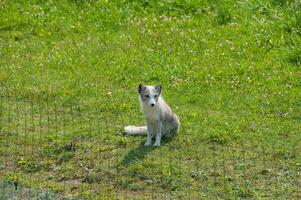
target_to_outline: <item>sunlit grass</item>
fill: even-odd
[[[300,5],[298,1],[263,0],[245,1],[224,1],[220,3],[213,1],[129,1],[11,1],[5,0],[0,3],[0,91],[2,96],[11,96],[11,107],[9,98],[1,99],[2,117],[0,141],[0,159],[5,165],[0,164],[0,174],[11,180],[27,186],[51,190],[62,195],[72,194],[76,196],[96,198],[125,198],[162,198],[169,196],[179,199],[214,198],[285,198],[294,199],[297,195],[297,183],[300,178],[300,132],[301,126],[300,48],[301,44]],[[129,124],[137,125],[144,123],[137,99],[137,87],[139,83],[152,84],[163,83],[163,96],[180,118],[182,126],[179,136],[165,143],[158,149],[142,147],[145,137],[126,137],[121,134],[123,126]],[[75,141],[77,147],[71,151],[68,145]],[[11,108],[11,121],[8,115]],[[28,129],[26,137],[23,132]]]

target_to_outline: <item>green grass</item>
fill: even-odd
[[[229,0],[221,2],[209,0],[199,1],[189,0],[127,1],[83,0],[45,1],[38,0],[24,1],[5,0],[0,2],[0,94],[14,98],[1,98],[0,149],[0,176],[28,187],[51,191],[60,194],[99,199],[129,198],[148,199],[152,197],[160,199],[171,197],[177,199],[273,199],[277,198],[300,199],[301,137],[301,105],[300,101],[301,87],[301,3],[295,0],[261,0],[239,1]],[[129,124],[137,125],[144,123],[137,99],[137,87],[139,83],[152,84],[163,83],[163,96],[180,118],[182,127],[178,136],[169,141],[165,141],[159,149],[142,147],[145,137],[127,137],[122,134],[123,126]]]

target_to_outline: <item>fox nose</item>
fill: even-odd
[[[156,105],[153,103],[151,103],[151,106],[154,107]]]

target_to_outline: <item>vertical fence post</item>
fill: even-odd
[[[4,119],[2,118],[4,118],[3,114],[4,116],[4,107],[3,109],[4,105],[3,107],[4,96],[0,96],[0,101],[1,99],[0,104],[0,134],[4,133],[3,132],[4,124]],[[6,185],[5,180],[1,180],[0,178],[0,185],[2,185],[2,193],[1,191],[3,199],[5,199],[5,186],[6,188],[5,183]]]
[[[51,124],[50,119],[51,121],[50,116],[50,111],[49,100],[49,96],[47,92],[46,96],[47,94],[46,99],[46,109],[45,113],[47,116],[47,135],[50,135],[50,122]],[[47,148],[47,153],[49,153],[50,147],[50,143],[49,138],[45,137],[47,138],[47,143],[46,150]],[[46,188],[48,188],[49,182],[48,184],[48,179],[46,179]],[[48,196],[48,192],[46,192],[46,194],[45,198],[49,199],[47,198],[50,198]]]
[[[17,98],[15,98],[16,110],[16,135],[17,139],[16,137],[17,140],[19,136],[19,132],[20,120],[19,105],[19,99]]]
[[[66,129],[66,111],[64,107],[63,106],[62,118],[63,116],[62,122],[63,120],[62,124],[63,122],[63,128],[62,126],[63,130],[63,137],[66,138],[67,138]],[[64,176],[63,181],[63,193],[65,193],[66,189],[66,179]],[[70,143],[71,147],[71,151],[72,149],[72,143]]]
[[[12,105],[11,101],[12,97],[10,94],[8,97],[8,123],[10,127],[11,123],[11,117],[12,119],[11,115],[11,111],[12,113],[11,109]]]
[[[94,140],[90,138],[94,137],[93,133],[92,122],[93,122],[91,118],[93,117],[89,116],[88,115],[88,120],[89,126],[88,130],[89,134],[90,152],[90,161],[89,165],[90,164],[89,168],[92,169],[94,168],[93,157],[93,144]],[[96,181],[94,176],[97,176],[94,173],[94,169],[91,175],[91,179],[88,183],[89,185],[89,187],[90,192],[91,194],[93,189],[92,186],[95,186],[95,181]]]
[[[24,109],[24,137],[23,146],[24,150],[23,154],[24,152],[24,157],[26,156],[27,150],[26,148],[27,144],[26,146],[27,140],[27,129],[28,131],[27,122],[27,107],[26,103],[27,102],[23,103]]]
[[[170,199],[172,196],[172,192],[173,176],[173,170],[172,163],[173,165],[172,160],[172,145],[170,144],[168,145],[169,157],[169,181],[168,179],[169,183],[169,185]]]
[[[31,149],[29,150],[31,151],[29,157],[33,159],[34,159],[33,151],[34,135],[35,130],[34,121],[34,117],[33,104],[33,100],[31,97],[29,100],[30,108],[31,124],[29,127],[29,132],[29,134],[28,132],[30,138],[29,138],[30,140],[29,145]],[[31,200],[32,194],[32,171],[30,171],[29,176],[29,197]],[[31,129],[32,131],[31,133],[30,131]]]
[[[227,188],[226,183],[227,183],[226,180],[226,176],[225,161],[225,150],[226,146],[223,146],[222,149],[222,159],[223,175],[223,185],[224,193],[223,195],[225,199],[227,196],[226,191],[227,193],[226,186]]]
[[[42,117],[42,111],[41,104],[37,104],[37,109],[38,125],[39,129],[38,134],[38,140],[37,138],[39,145],[39,146],[36,147],[38,151],[40,151],[41,153],[42,149],[42,145],[39,144],[41,143],[43,143],[42,138],[42,125],[43,127],[42,123],[43,125],[42,119],[43,115]],[[38,182],[40,183],[42,179],[41,176],[38,176]],[[37,192],[36,198],[39,199],[39,192]]]
[[[3,105],[4,97],[2,96],[0,96],[0,135],[2,133],[4,124],[3,123],[3,114],[4,116],[3,109]]]
[[[301,165],[299,162],[299,165],[297,167],[296,187],[296,199],[301,199]]]
[[[76,145],[76,141],[75,136],[76,138],[75,131],[75,124],[76,116],[75,118],[76,114],[76,110],[72,105],[71,110],[71,111],[70,115],[71,113],[71,117],[72,123],[71,121],[72,125],[71,123],[72,129],[71,138],[71,142],[74,146]],[[75,180],[73,180],[72,183],[72,188],[75,188]]]
[[[294,181],[296,186],[296,199],[301,199],[301,189],[300,191],[301,187],[301,163],[296,163],[296,181]],[[297,147],[301,147],[300,146],[301,144],[301,140],[298,140],[293,146],[293,156],[294,154],[297,158],[301,159],[301,153],[296,150]],[[301,148],[299,148],[297,148],[299,149]]]

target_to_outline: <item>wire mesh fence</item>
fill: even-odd
[[[125,114],[115,109],[110,102],[106,102],[103,108],[92,112],[86,110],[84,105],[63,105],[56,102],[54,98],[27,99],[10,96],[2,96],[0,100],[0,199],[259,199],[301,199],[300,162],[300,140],[292,142],[287,145],[285,141],[275,141],[268,143],[241,141],[236,143],[226,144],[205,141],[199,136],[200,132],[197,128],[198,121],[182,125],[180,133],[171,139],[164,139],[160,148],[144,147],[144,137],[131,137],[123,135],[123,126],[131,124],[143,124],[143,118],[134,114]]]

